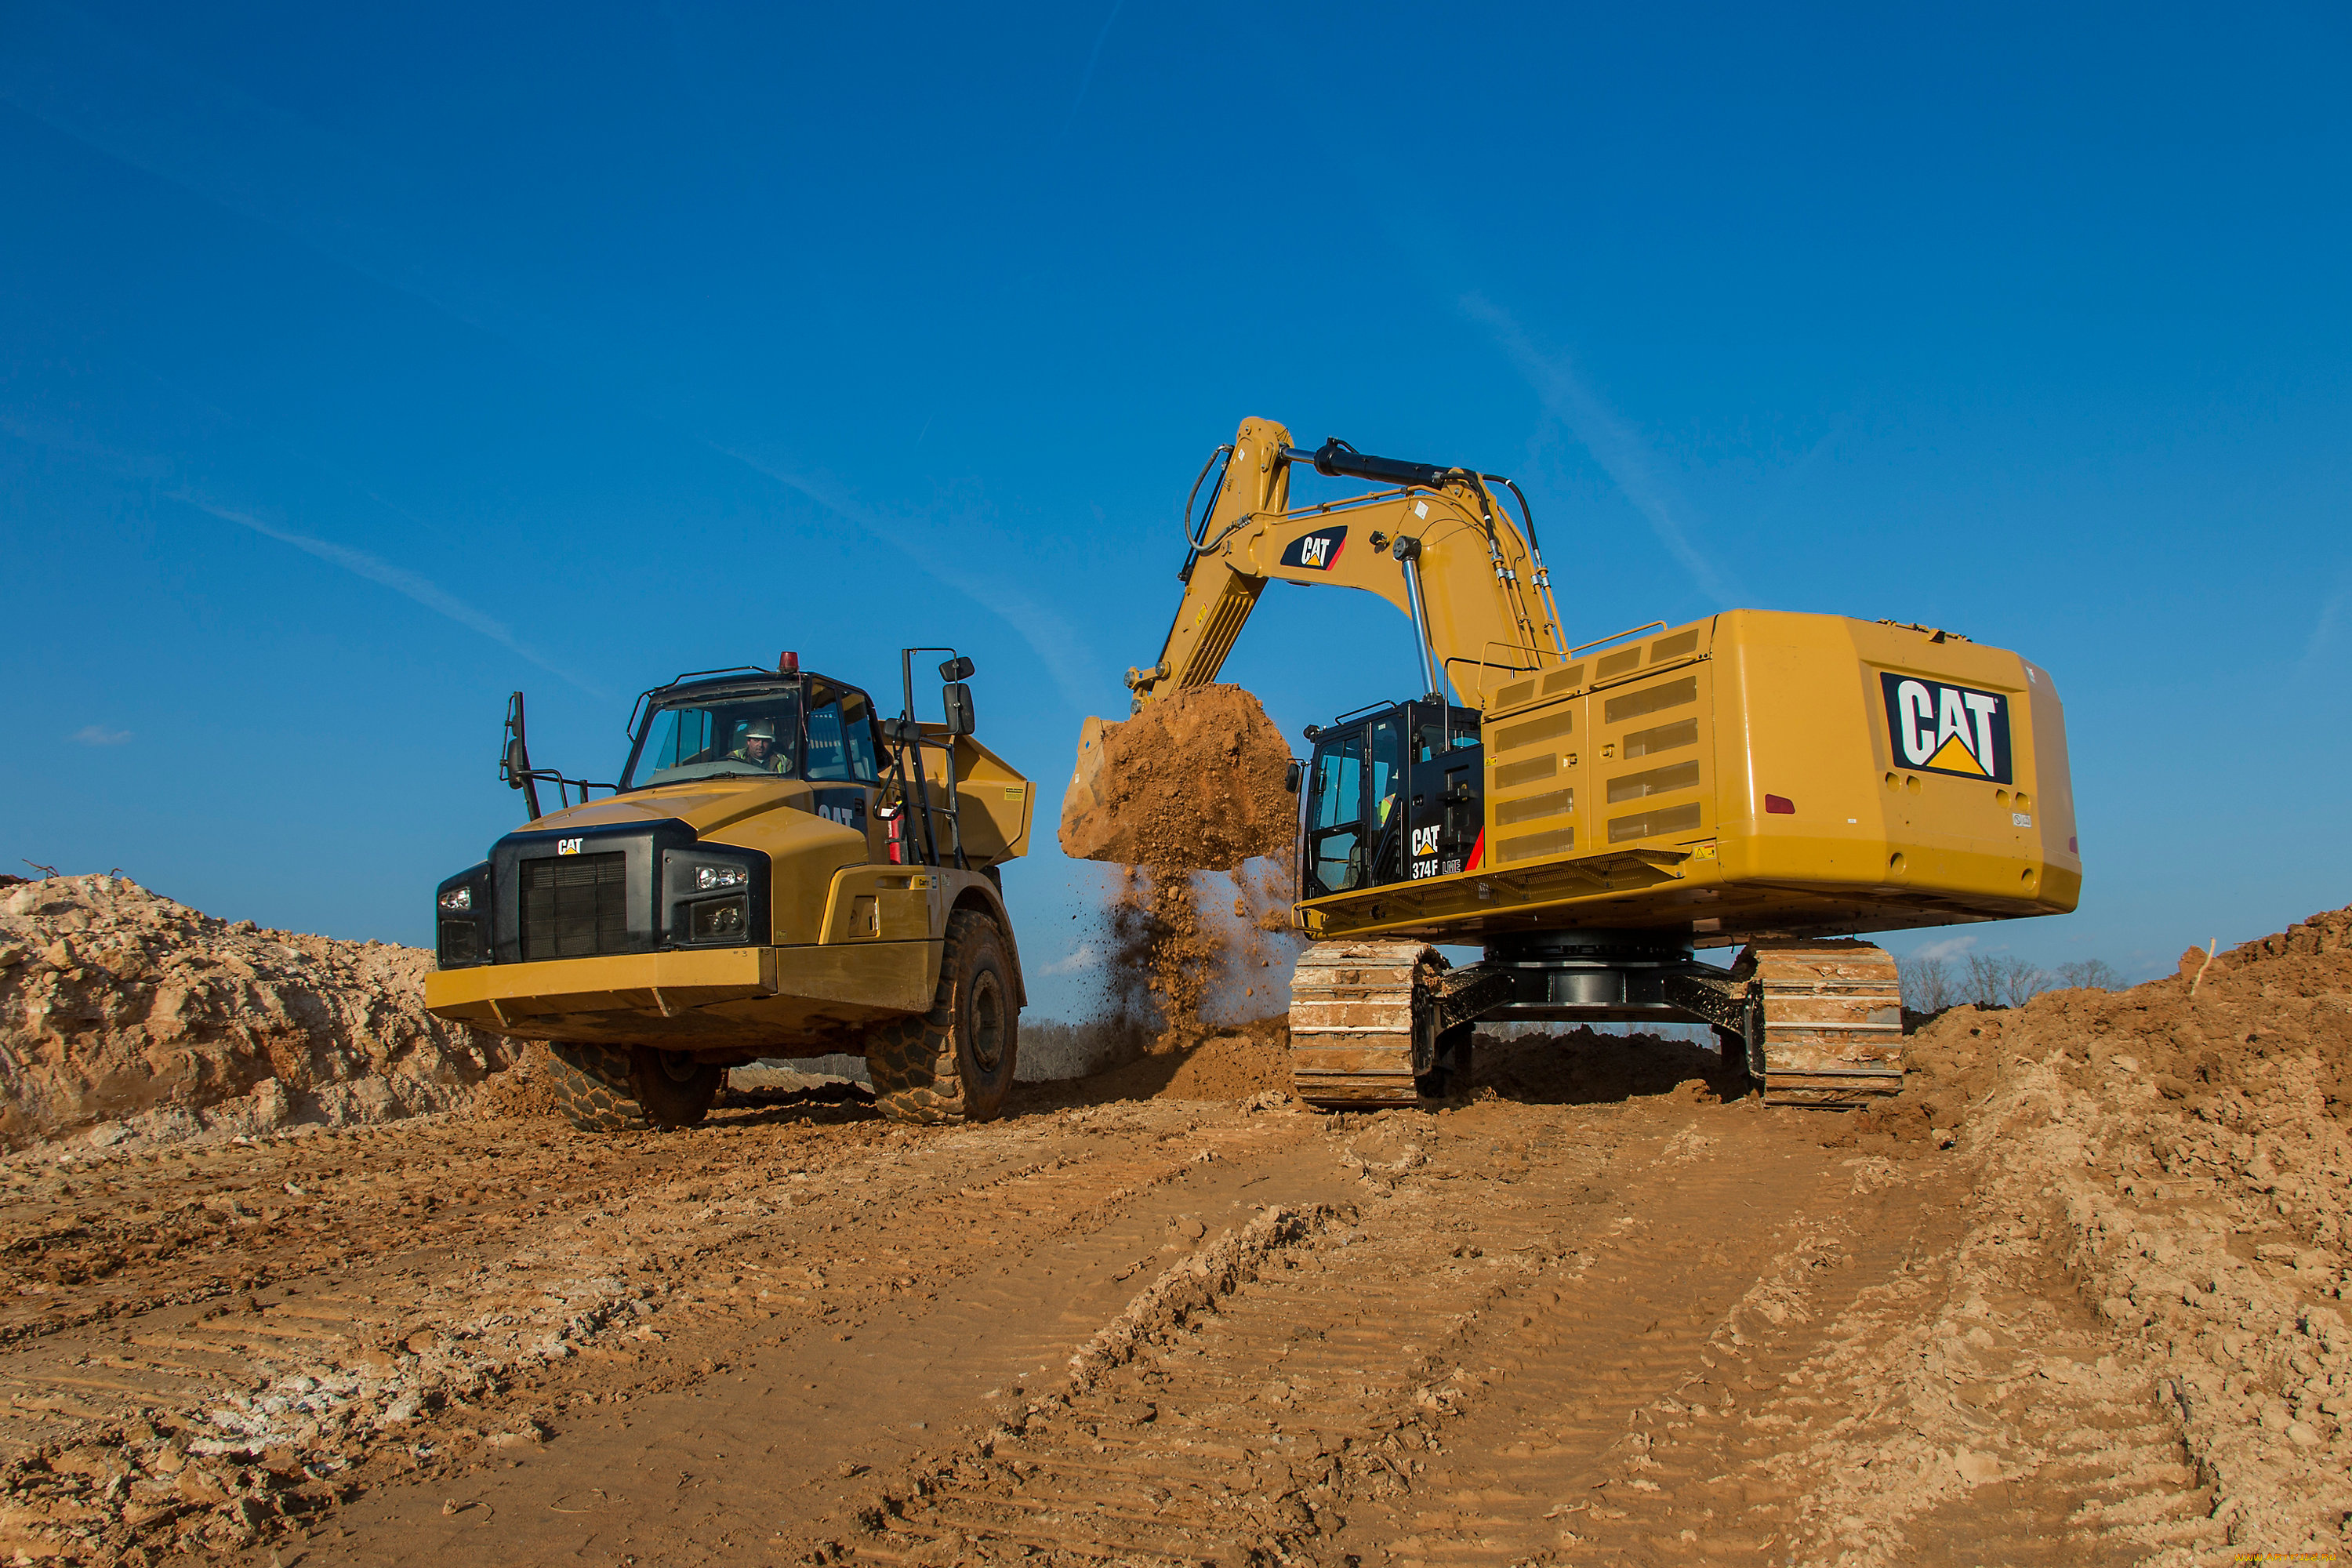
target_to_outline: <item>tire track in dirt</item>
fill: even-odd
[[[663,1562],[716,1561],[875,1491],[874,1472],[894,1469],[936,1433],[1063,1371],[1068,1356],[1129,1301],[1141,1279],[1256,1204],[1308,1203],[1344,1194],[1354,1179],[1336,1160],[1296,1158],[1316,1129],[1310,1117],[1157,1106],[1072,1112],[936,1134],[864,1196],[853,1245],[908,1270],[857,1307],[814,1323],[792,1316],[763,1323],[722,1311],[684,1319],[665,1342],[630,1360],[625,1346],[601,1346],[536,1380],[528,1394],[545,1405],[551,1447],[506,1468],[447,1467],[430,1475],[431,1488],[388,1485],[342,1510],[320,1537],[341,1561],[395,1563],[463,1558],[492,1526],[501,1563],[570,1561],[578,1553],[655,1553]],[[946,1179],[981,1152],[1011,1143],[1046,1156],[1012,1183],[956,1188]],[[772,1227],[759,1237],[772,1250],[785,1232]],[[445,1497],[466,1505],[445,1515]]]
[[[1655,1104],[1622,1107],[1479,1106],[1432,1119],[1399,1112],[1371,1119],[1343,1154],[1366,1190],[1353,1216],[1316,1218],[1213,1301],[1125,1332],[1136,1354],[1027,1405],[971,1442],[917,1456],[881,1497],[802,1543],[814,1562],[1194,1563],[1210,1561],[1508,1564],[1579,1562],[2121,1563],[2202,1534],[2177,1436],[2077,1307],[2042,1305],[2039,1334],[1996,1343],[1979,1320],[2028,1324],[2037,1296],[1986,1302],[1981,1271],[1958,1268],[1972,1173],[1957,1162],[1854,1159],[1820,1143],[1821,1118],[1740,1106],[1696,1112]],[[1926,1407],[1932,1396],[1969,1418],[1957,1428]],[[1842,1487],[1877,1462],[1902,1475]]]
[[[728,1113],[694,1134],[590,1140],[532,1124],[451,1122],[326,1133],[59,1170],[17,1162],[0,1218],[19,1293],[1,1324],[0,1404],[8,1440],[0,1543],[128,1556],[189,1540],[234,1548],[402,1478],[441,1478],[541,1449],[593,1386],[590,1404],[694,1386],[761,1338],[822,1340],[999,1265],[1096,1233],[1165,1190],[1306,1136],[1291,1120],[1175,1107],[1076,1111],[938,1135],[879,1127],[861,1107]],[[141,1224],[198,1210],[215,1217],[187,1243],[147,1258],[135,1251]],[[1044,1322],[1020,1353],[1045,1358],[1099,1325],[1099,1310],[1076,1323]],[[1165,1215],[1118,1239],[1130,1274],[1168,1241]],[[999,1289],[982,1304],[1024,1321],[1034,1308]]]

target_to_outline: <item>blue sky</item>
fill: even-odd
[[[2068,705],[2087,884],[2076,916],[1971,931],[1979,949],[2160,970],[2189,942],[2257,935],[2352,898],[2344,832],[2352,630],[2347,16],[2340,8],[1873,9],[1158,6],[1143,1],[1035,8],[72,6],[5,3],[0,30],[0,509],[12,635],[1,640],[0,858],[126,872],[212,912],[344,936],[425,941],[430,888],[517,821],[491,768],[505,693],[530,691],[536,756],[609,777],[632,695],[679,670],[772,658],[777,650],[887,690],[902,643],[953,643],[975,656],[985,737],[1057,795],[1082,716],[1123,712],[1122,670],[1152,656],[1175,602],[1179,501],[1203,457],[1248,414],[1381,453],[1514,473],[1531,495],[1569,623],[1584,636],[1741,605],[1933,622],[2021,651],[2054,673]],[[1277,591],[1227,665],[1289,731],[1415,683],[1404,622],[1369,597]],[[1040,837],[1007,879],[1041,1014],[1084,1007],[1076,949],[1095,880]]]

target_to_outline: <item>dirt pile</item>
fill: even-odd
[[[119,877],[97,875],[23,883],[0,891],[0,1147],[15,1148],[87,1129],[104,1146],[257,1133],[299,1123],[368,1123],[466,1107],[483,1080],[514,1061],[513,1044],[434,1018],[422,1009],[422,982],[433,957],[422,950],[278,931],[208,917]]]
[[[1022,1103],[1024,1109],[1158,1100],[1237,1103],[1259,1100],[1271,1094],[1277,1102],[1290,1098],[1287,1018],[1277,1016],[1211,1029],[1196,1039],[1159,1043],[1139,1058],[1081,1079],[1036,1084]]]
[[[1287,856],[1295,834],[1297,797],[1283,786],[1290,755],[1286,742],[1255,696],[1235,685],[1213,685],[1180,690],[1146,704],[1139,715],[1120,723],[1087,720],[1058,832],[1063,851],[1074,858],[1181,870],[1231,870],[1255,857]]]
[[[1896,1153],[1949,1145],[1984,1163],[1960,1257],[1981,1276],[1984,1295],[2048,1293],[2033,1270],[2047,1267],[2095,1310],[2121,1352],[2121,1380],[2142,1378],[2178,1428],[2213,1520],[2232,1544],[2273,1550],[2341,1551],[2352,1500],[2352,1332],[2343,1314],[2352,1240],[2352,910],[2346,909],[2216,956],[2191,949],[2176,975],[2119,993],[2078,990],[2049,994],[2012,1011],[1951,1010],[1908,1042],[1906,1092],[1887,1106],[1857,1116],[1842,1136]]]

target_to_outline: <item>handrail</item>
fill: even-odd
[[[1663,629],[1670,625],[1666,620],[1658,619],[1580,645],[1569,651],[1569,657],[1573,658],[1576,654],[1632,637],[1654,628]]]

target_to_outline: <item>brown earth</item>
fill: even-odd
[[[1587,1035],[1480,1044],[1475,1091],[1434,1111],[1312,1114],[1284,1098],[1280,1022],[1229,1030],[1075,1085],[1024,1086],[1005,1121],[979,1128],[898,1129],[851,1090],[733,1093],[705,1127],[670,1135],[582,1137],[542,1117],[423,1119],[173,1147],[48,1145],[0,1163],[0,1551],[87,1563],[148,1560],[190,1546],[240,1563],[2206,1563],[2266,1552],[2343,1554],[2352,1348],[2341,1320],[2348,1161],[2338,1087],[2352,1033],[2352,911],[2342,911],[2130,993],[2062,993],[2010,1013],[1949,1013],[1916,1037],[1907,1094],[1860,1117],[1761,1108],[1692,1045]]]
[[[1236,685],[1209,685],[1174,691],[1148,703],[1133,719],[1087,729],[1058,829],[1063,850],[1074,858],[1179,870],[1232,870],[1255,857],[1288,857],[1295,834],[1298,797],[1283,787],[1290,755],[1288,744],[1255,696]]]
[[[257,1133],[303,1122],[373,1122],[467,1106],[478,1085],[514,1059],[510,1043],[434,1018],[422,1008],[422,977],[434,962],[426,951],[270,931],[208,917],[120,877],[94,875],[20,883],[0,891],[0,1148],[86,1129],[125,1143]]]
[[[1284,786],[1290,758],[1287,744],[1253,694],[1234,685],[1210,685],[1171,692],[1124,722],[1105,725],[1089,719],[1063,810],[1059,838],[1066,854],[1120,865],[1097,922],[1105,951],[1099,1024],[1132,1037],[1138,1051],[1163,1052],[1194,1046],[1224,1019],[1257,1017],[1286,1008],[1286,976],[1298,945],[1290,934],[1289,859],[1297,830],[1297,795]],[[1235,890],[1232,922],[1212,917],[1210,873],[1233,872]],[[1277,960],[1285,979],[1273,984]]]

